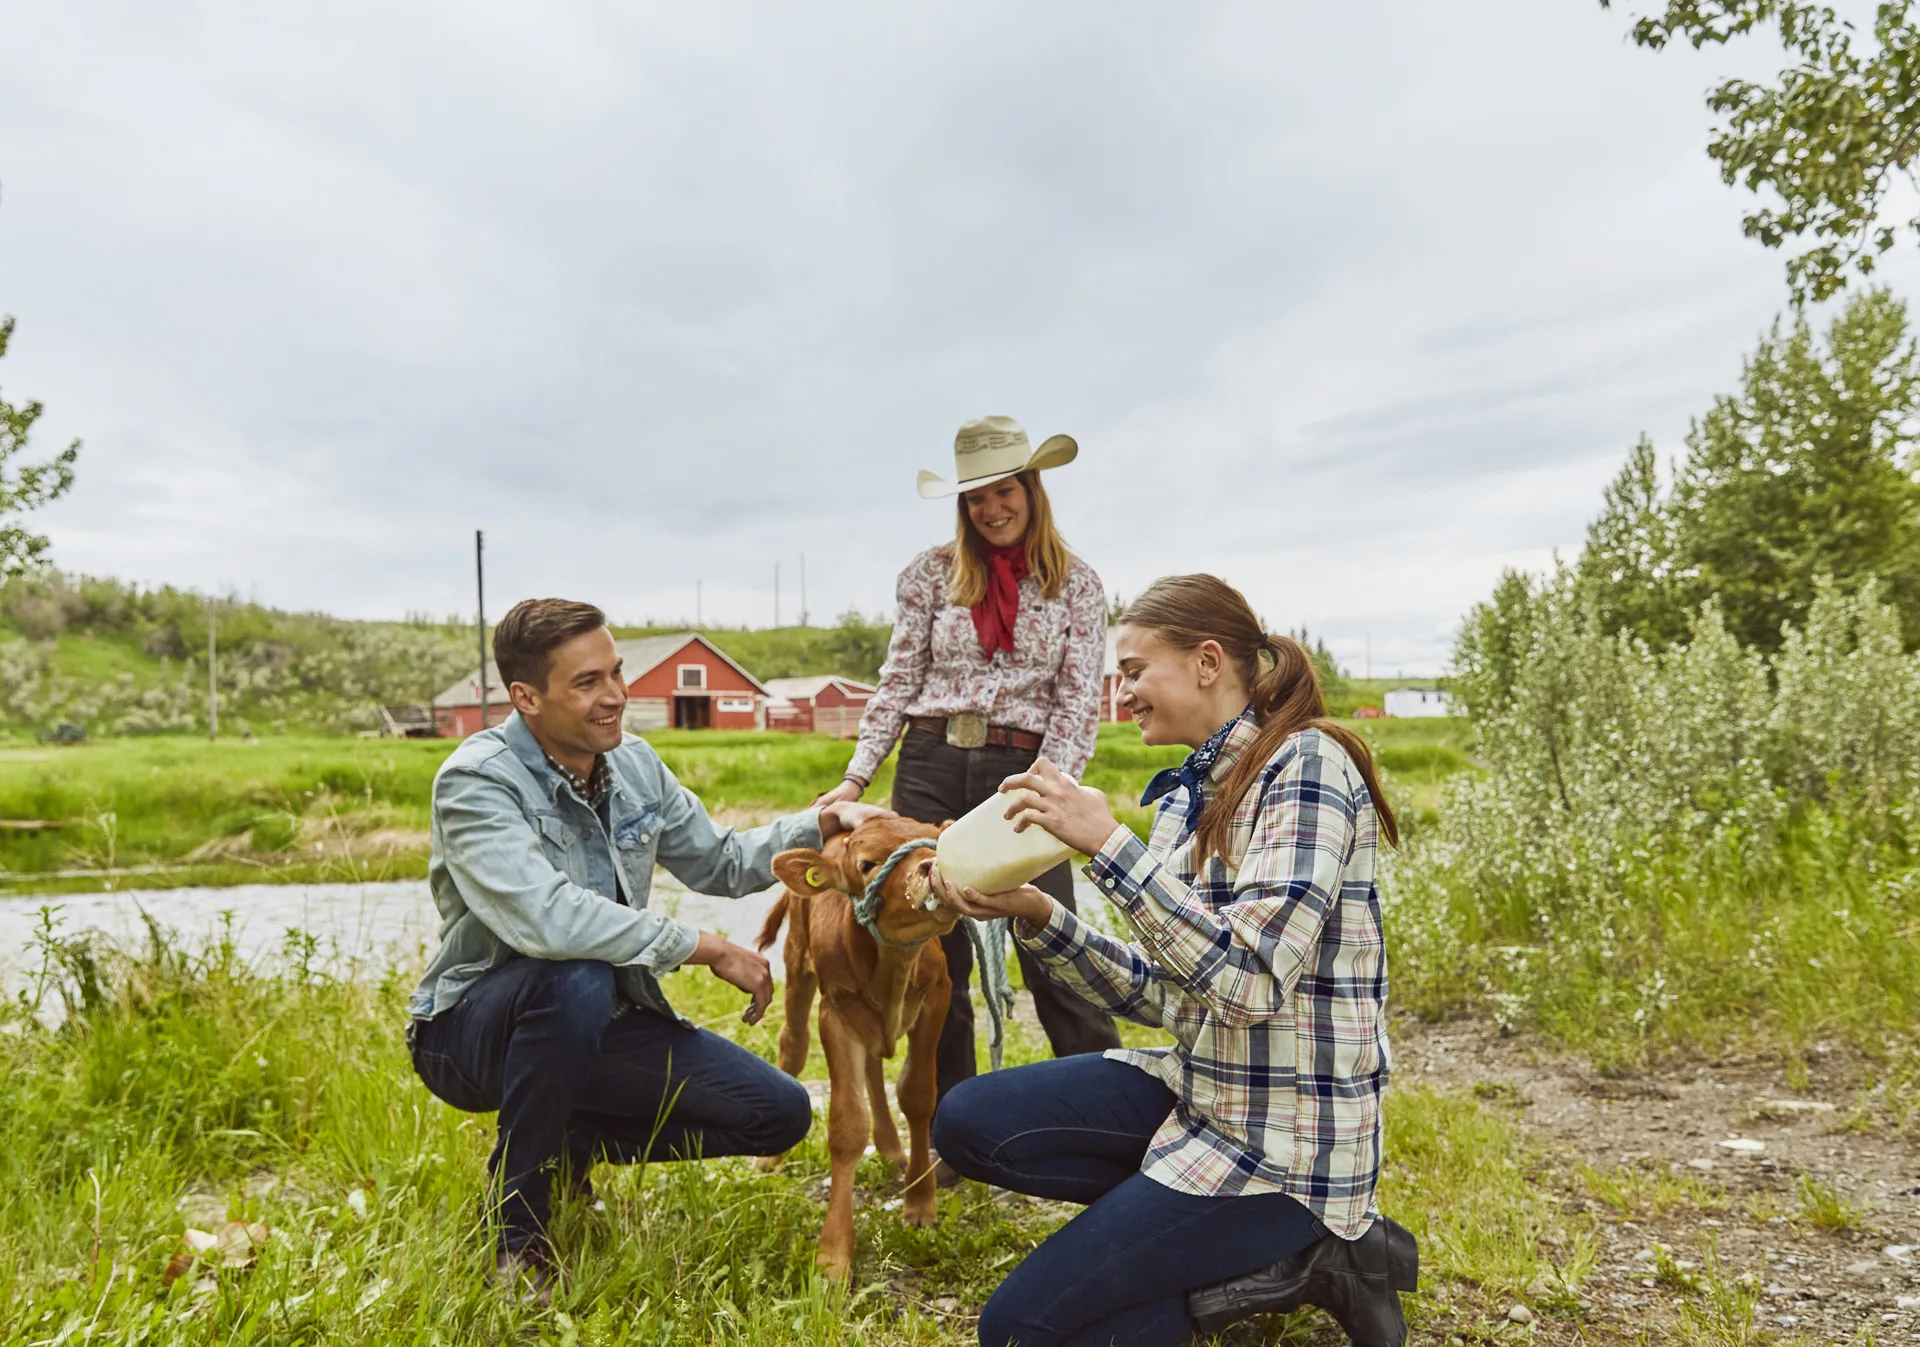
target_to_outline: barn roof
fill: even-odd
[[[692,643],[697,643],[737,672],[755,689],[765,694],[768,688],[701,633],[684,632],[652,637],[616,641],[615,646],[624,666],[623,675],[629,684],[661,665]],[[479,705],[477,669],[451,685],[433,700],[434,707],[449,708]],[[496,663],[489,661],[489,700],[504,700],[504,685]]]
[[[763,684],[769,696],[790,701],[811,699],[830,686],[839,685],[843,690],[871,694],[877,690],[874,686],[841,675],[828,674],[769,679]]]

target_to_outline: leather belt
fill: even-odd
[[[982,747],[1009,747],[1022,752],[1038,752],[1043,742],[1043,735],[1005,726],[988,725]],[[942,717],[917,716],[909,718],[909,723],[914,727],[943,738],[946,736],[948,721]]]

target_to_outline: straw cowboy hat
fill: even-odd
[[[955,437],[955,480],[948,481],[925,469],[918,473],[918,493],[925,498],[945,497],[972,490],[1024,471],[1054,468],[1070,462],[1078,455],[1077,442],[1065,434],[1051,436],[1033,451],[1023,426],[1008,416],[988,416],[962,424]]]

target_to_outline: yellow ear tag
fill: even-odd
[[[820,867],[814,866],[807,869],[804,877],[809,886],[817,889],[825,887],[825,877]]]

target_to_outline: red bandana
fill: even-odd
[[[1019,606],[1018,582],[1029,573],[1024,541],[1005,548],[987,548],[988,575],[985,596],[969,610],[985,657],[991,659],[997,649],[1005,649],[1011,657],[1014,652],[1014,632]]]

